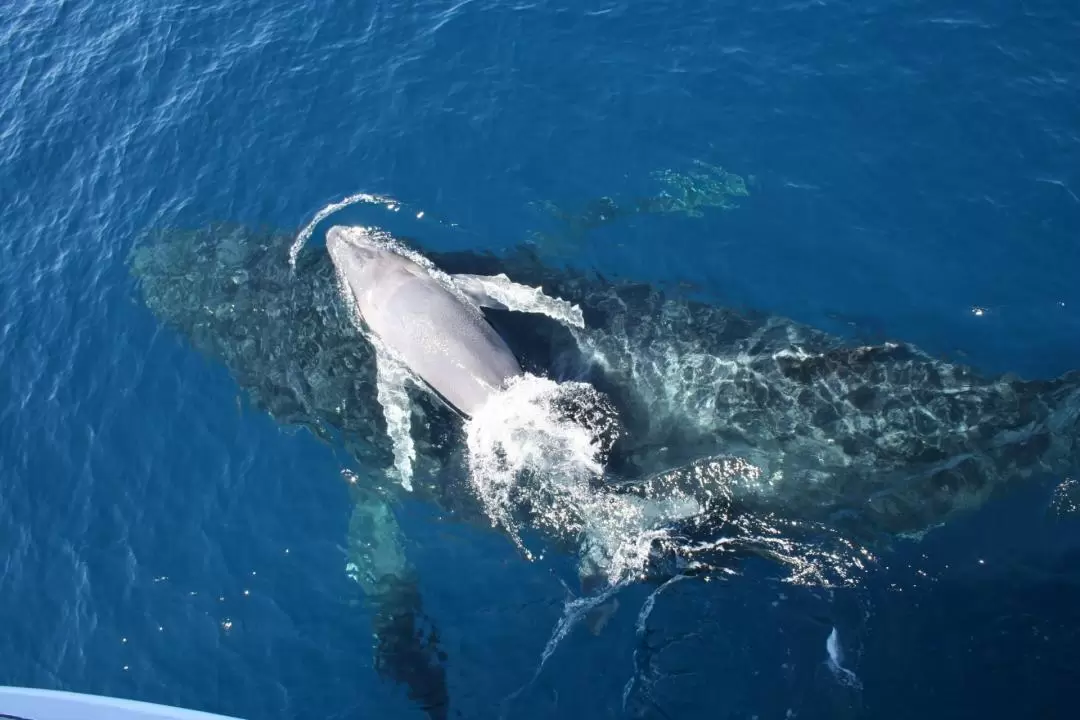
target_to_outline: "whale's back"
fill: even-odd
[[[463,414],[470,416],[493,394],[523,372],[519,363],[504,341],[477,308],[444,287],[424,269],[405,258],[392,257],[380,264],[379,272],[367,275],[375,280],[365,288],[352,287],[364,321],[386,346],[432,389]]]

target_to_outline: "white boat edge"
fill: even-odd
[[[0,686],[0,719],[39,720],[241,720],[232,717],[139,701],[63,691],[4,686]]]

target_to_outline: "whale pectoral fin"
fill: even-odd
[[[459,274],[450,276],[456,287],[472,301],[477,307],[485,307],[503,310],[510,310],[508,306],[494,297],[486,290],[484,281],[489,279],[485,276]]]
[[[439,644],[439,634],[432,619],[424,609],[415,570],[407,557],[405,539],[388,496],[378,489],[360,483],[352,485],[355,503],[349,523],[346,574],[359,585],[371,609],[374,635],[374,667],[379,674],[404,685],[410,698],[422,706],[431,720],[443,720],[448,716],[449,700],[445,666],[446,656]]]
[[[455,284],[477,306],[521,312],[542,314],[571,327],[584,328],[584,321],[580,307],[562,299],[546,295],[540,287],[531,287],[513,282],[504,274],[489,276],[461,274],[451,276]]]
[[[377,398],[383,408],[387,431],[391,439],[395,467],[402,485],[408,491],[412,490],[412,470],[416,455],[416,451],[411,432],[411,406],[405,385],[412,377],[408,369],[401,363],[378,346],[375,353],[377,372],[376,382]]]

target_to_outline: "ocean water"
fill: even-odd
[[[711,303],[774,313],[863,342],[897,338],[989,373],[1048,379],[1080,367],[1080,53],[1080,11],[1066,3],[933,3],[327,2],[70,2],[19,0],[0,7],[0,683],[118,695],[253,718],[426,717],[422,709],[373,665],[372,610],[345,571],[350,512],[348,451],[245,403],[237,377],[150,311],[128,260],[149,233],[227,223],[294,234],[326,206],[360,191],[393,197],[438,222],[407,226],[427,251],[502,251],[530,241],[554,262],[688,292]],[[397,507],[404,543],[444,653],[451,717],[1074,717],[1080,674],[1080,529],[1074,474],[1042,474],[924,536],[881,551],[855,583],[833,588],[785,582],[768,561],[750,560],[729,576],[623,588],[616,614],[598,635],[576,625],[537,671],[569,596],[565,560],[528,561],[504,535],[408,498]],[[599,198],[657,193],[659,172],[689,173],[701,163],[745,177],[748,193],[731,207],[637,216],[577,233],[555,219],[552,206],[573,213]],[[343,220],[368,217],[351,207]]]

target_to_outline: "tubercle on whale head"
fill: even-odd
[[[339,226],[333,226],[326,232],[326,244],[328,248],[336,247],[347,242],[346,228]]]
[[[341,291],[350,293],[359,299],[358,293],[363,292],[364,288],[373,287],[381,266],[379,260],[386,255],[385,250],[376,243],[369,229],[360,227],[333,226],[326,233],[326,249],[337,274]]]
[[[377,253],[378,249],[373,242],[371,234],[366,228],[356,227],[334,226],[326,232],[326,243],[327,249],[336,265],[343,258],[345,253],[359,259],[369,259]]]

